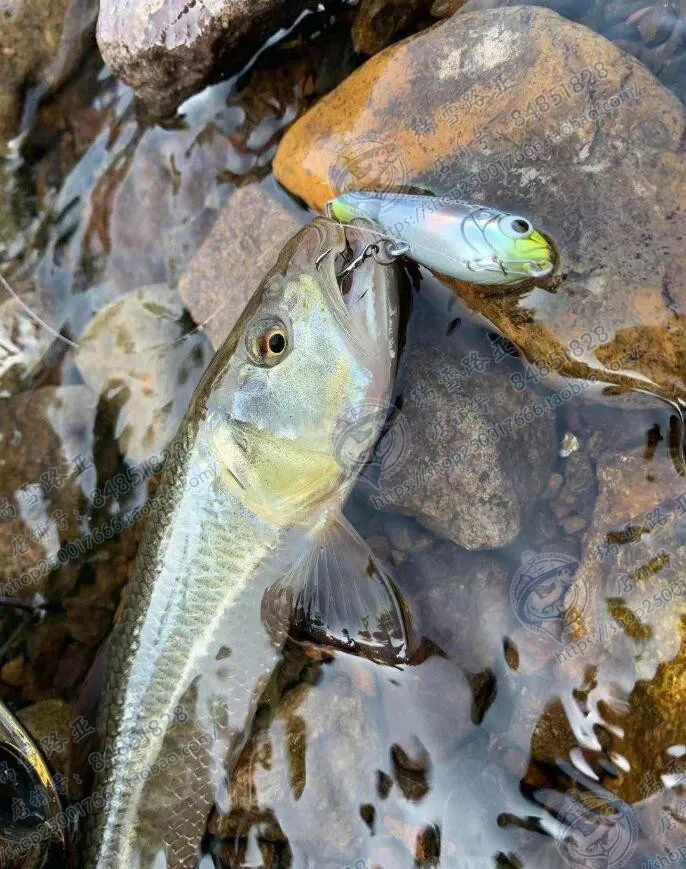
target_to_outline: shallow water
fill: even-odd
[[[607,395],[596,385],[530,365],[515,346],[425,270],[406,273],[407,333],[396,386],[393,421],[346,507],[348,517],[393,572],[414,629],[409,665],[392,667],[294,642],[264,693],[252,734],[233,776],[231,813],[211,820],[204,847],[218,866],[305,869],[445,867],[631,867],[686,864],[686,795],[683,784],[686,724],[682,622],[686,595],[686,497],[680,409],[649,394]],[[120,521],[154,492],[164,449],[211,354],[209,340],[181,304],[175,287],[235,190],[265,181],[276,198],[287,199],[268,176],[282,130],[357,65],[346,34],[320,12],[263,53],[243,76],[212,86],[185,104],[177,121],[154,126],[136,106],[130,90],[102,68],[94,49],[65,88],[42,105],[3,166],[3,183],[11,193],[10,215],[0,215],[0,267],[20,300],[0,298],[10,330],[0,337],[0,468],[0,573],[8,595],[39,604],[36,614],[9,607],[0,612],[0,696],[15,711],[43,703],[27,720],[62,781],[65,800],[82,800],[81,782],[65,761],[66,740],[81,740],[85,725],[72,708],[99,645],[106,636],[135,557],[141,523]],[[554,8],[604,33],[641,58],[677,96],[683,97],[683,40],[678,9],[661,10],[670,25],[643,34],[637,10],[606,4]],[[466,491],[453,540],[446,533],[445,503],[453,489]],[[14,792],[0,794],[6,824],[21,822]],[[597,333],[579,336],[583,351],[604,342],[602,321]],[[646,347],[627,349],[627,369]],[[66,551],[59,568],[41,566]]]

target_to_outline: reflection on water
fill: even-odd
[[[392,668],[295,641],[264,692],[253,732],[232,778],[230,811],[211,818],[205,846],[219,866],[304,869],[447,867],[636,867],[686,864],[686,632],[686,494],[679,409],[650,396],[602,395],[588,380],[557,377],[553,366],[530,366],[511,342],[427,275],[414,269],[407,275],[408,333],[400,364],[394,413],[374,460],[357,485],[346,513],[391,571],[407,605],[414,638],[409,664]],[[0,578],[6,595],[35,603],[35,613],[1,608],[0,696],[16,709],[33,705],[26,716],[73,802],[83,798],[82,783],[66,763],[64,744],[80,737],[72,705],[131,571],[141,526],[118,518],[155,492],[162,451],[210,354],[173,288],[237,186],[267,177],[280,133],[355,65],[345,38],[335,28],[313,38],[326,18],[314,15],[240,79],[214,85],[185,104],[181,119],[164,127],[148,125],[126,89],[91,57],[68,86],[43,106],[3,171],[8,195],[0,206],[0,264],[17,295],[0,300],[0,468]],[[684,10],[677,4],[551,4],[562,14],[600,31],[640,58],[677,95],[684,96]],[[628,339],[618,369],[632,368],[634,347]],[[543,292],[529,296],[528,308],[547,305]]]

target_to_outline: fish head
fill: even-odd
[[[469,267],[475,274],[475,282],[506,285],[518,283],[524,280],[547,277],[552,273],[554,266],[554,251],[548,240],[536,229],[528,218],[487,208],[476,207],[462,220],[462,235],[467,244]]]
[[[330,501],[340,501],[378,437],[384,422],[382,409],[388,407],[397,355],[397,267],[382,265],[369,256],[345,279],[339,279],[342,258],[358,255],[369,243],[362,230],[318,219],[299,232],[284,248],[274,269],[265,278],[208,371],[203,400],[208,443],[228,485],[255,513],[285,525]],[[348,439],[344,456],[339,448],[342,430],[357,423],[362,431]]]

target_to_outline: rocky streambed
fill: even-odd
[[[389,425],[348,506],[348,517],[392,570],[412,623],[414,640],[410,665],[393,670],[307,643],[292,647],[262,696],[256,723],[233,778],[231,804],[210,819],[206,846],[217,866],[311,867],[645,866],[683,859],[686,842],[682,760],[686,738],[684,663],[686,496],[682,413],[685,385],[684,10],[678,3],[572,2],[541,5],[364,0],[360,4],[198,3],[102,2],[99,10],[85,2],[26,2],[0,7],[0,271],[0,576],[5,597],[16,599],[0,609],[0,695],[39,742],[64,802],[77,805],[88,795],[67,751],[86,737],[89,725],[75,705],[88,669],[111,625],[132,569],[142,524],[128,518],[154,494],[168,444],[203,370],[286,240],[343,189],[419,190],[491,205],[530,217],[554,243],[559,256],[552,280],[507,291],[445,280],[407,262],[405,291],[407,328]],[[10,831],[32,807],[11,792],[0,806]]]

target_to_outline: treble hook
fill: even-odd
[[[359,267],[369,256],[378,251],[378,245],[375,243],[370,243],[362,252],[347,265],[344,268],[337,276],[337,280],[342,280]]]
[[[376,241],[371,243],[337,275],[337,279],[341,280],[350,274],[367,260],[372,255],[379,265],[390,265],[399,257],[405,255],[410,250],[410,246],[406,243],[402,242],[396,242],[392,240],[385,240],[382,249]]]

